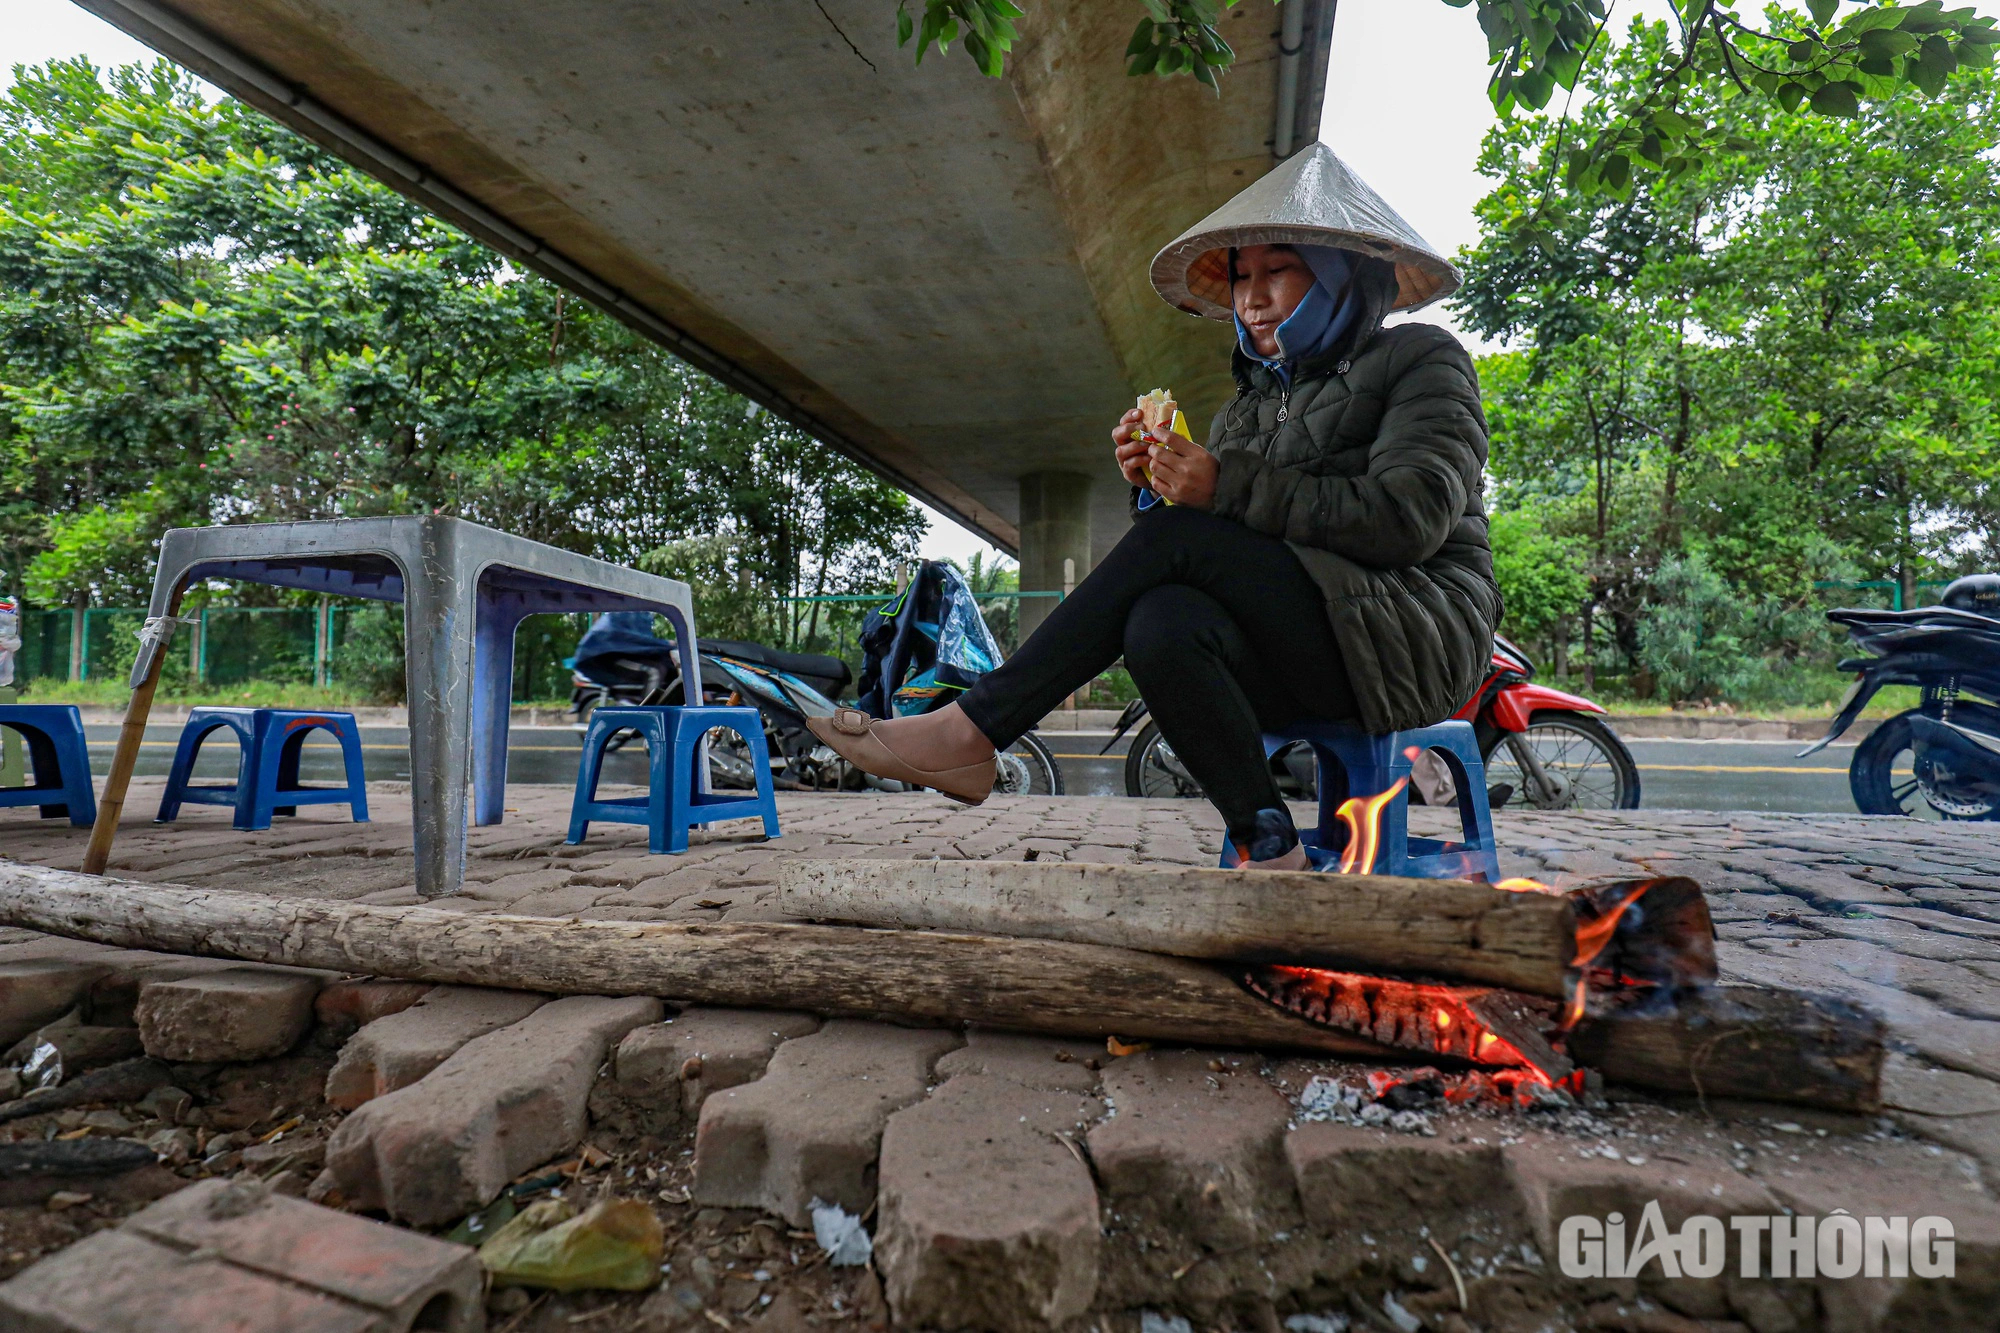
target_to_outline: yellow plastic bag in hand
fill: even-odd
[[[1172,452],[1178,452],[1168,440],[1160,437],[1178,437],[1192,444],[1193,440],[1184,417],[1171,394],[1163,389],[1156,389],[1139,398],[1137,404],[1148,439]],[[1149,485],[1153,478],[1151,468],[1145,470]],[[1172,501],[1160,496],[1163,502],[1172,505]]]

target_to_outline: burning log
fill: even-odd
[[[1609,983],[1661,986],[1676,990],[1711,984],[1718,980],[1714,927],[1701,889],[1694,881],[1679,876],[1642,880],[1620,880],[1584,885],[1566,893],[1577,914],[1577,963]]]
[[[1413,879],[1380,876],[1046,863],[952,861],[906,862],[850,859],[791,863],[780,870],[781,904],[789,917],[912,929],[968,930],[997,935],[1069,940],[1205,959],[1313,965],[1453,978],[1563,999],[1579,936],[1577,912],[1564,896],[1506,891],[1470,881]]]
[[[1572,1062],[1549,1045],[1542,1032],[1554,1022],[1556,1005],[1504,990],[1368,975],[1323,969],[1272,965],[1251,968],[1243,980],[1250,991],[1299,1016],[1409,1051],[1456,1057],[1487,1065],[1527,1065],[1551,1081],[1564,1079],[1573,1069]]]
[[[1883,1020],[1849,1002],[1830,996],[1738,986],[1715,986],[1659,995],[1637,1003],[1614,1003],[1584,1018],[1567,1039],[1568,1053],[1609,1080],[1699,1096],[1787,1102],[1855,1112],[1874,1112],[1880,1105],[1880,1075],[1885,1053]]]
[[[1247,993],[1222,971],[1192,961],[1096,945],[972,935],[770,923],[675,925],[466,914],[427,908],[391,908],[117,881],[0,860],[0,923],[113,945],[333,970],[392,978],[571,994],[647,995],[689,1002],[946,1024],[964,1023],[1100,1039],[1110,1036],[1231,1047],[1314,1050],[1359,1059],[1399,1058],[1398,1052],[1359,1035],[1296,1018]]]

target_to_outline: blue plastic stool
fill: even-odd
[[[78,708],[72,705],[36,705],[0,704],[0,725],[19,733],[26,742],[36,782],[32,786],[0,789],[0,807],[39,805],[41,818],[59,818],[67,815],[73,825],[87,828],[95,823],[96,808],[83,725]]]
[[[585,731],[567,844],[581,844],[591,821],[637,824],[648,827],[650,853],[683,853],[689,848],[689,827],[728,819],[762,816],[766,838],[781,836],[761,715],[750,707],[691,706],[599,707],[593,711]],[[633,729],[646,739],[649,763],[649,795],[638,798],[599,799],[596,795],[607,741],[622,730]],[[734,731],[744,739],[751,754],[757,786],[754,796],[720,796],[706,790],[706,761],[701,741],[714,727]]]
[[[222,707],[192,708],[180,737],[164,795],[154,822],[173,822],[183,803],[234,806],[234,828],[249,831],[269,829],[274,815],[294,816],[299,805],[349,803],[354,822],[369,822],[360,736],[353,714]],[[305,737],[317,728],[333,733],[342,746],[346,783],[338,787],[305,787],[300,784],[299,767]],[[202,744],[209,734],[224,727],[235,733],[241,748],[237,781],[228,785],[194,785],[189,781]]]
[[[1289,743],[1303,741],[1311,746],[1317,759],[1320,812],[1317,830],[1301,832],[1301,840],[1312,847],[1339,847],[1345,832],[1336,811],[1347,798],[1377,796],[1411,774],[1414,751],[1440,751],[1456,786],[1464,840],[1458,842],[1409,837],[1407,786],[1383,810],[1380,842],[1373,867],[1360,867],[1364,873],[1413,877],[1466,878],[1495,882],[1500,878],[1483,762],[1472,725],[1456,720],[1383,735],[1369,735],[1348,727],[1326,723],[1304,723],[1263,737],[1267,756]],[[1235,865],[1234,848],[1225,844],[1223,866]]]

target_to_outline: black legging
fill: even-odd
[[[1067,697],[1122,657],[1167,741],[1222,815],[1231,838],[1247,842],[1254,833],[1257,810],[1284,807],[1261,743],[1262,732],[1308,717],[1343,722],[1359,715],[1319,590],[1286,543],[1204,511],[1160,505],[1141,515],[1122,540],[1010,659],[977,682],[961,699],[963,711],[995,745],[1005,749]]]

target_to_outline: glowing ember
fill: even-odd
[[[1568,1073],[1569,1061],[1547,1046],[1540,1033],[1554,1016],[1529,998],[1485,988],[1285,965],[1262,965],[1243,975],[1244,984],[1255,994],[1314,1023],[1347,1030],[1385,1045],[1475,1061],[1489,1066],[1534,1066],[1541,1072]]]
[[[1339,819],[1347,827],[1348,836],[1339,867],[1341,873],[1373,873],[1381,840],[1381,820],[1386,807],[1407,787],[1407,779],[1399,779],[1383,792],[1371,798],[1350,798],[1342,803],[1336,812]]]

